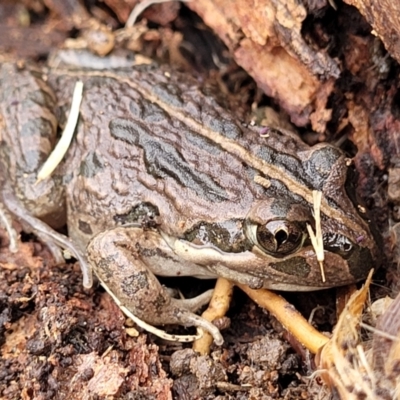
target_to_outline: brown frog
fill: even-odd
[[[375,265],[378,255],[378,247],[368,219],[355,198],[353,168],[339,149],[327,144],[321,144],[310,148],[294,135],[274,129],[250,127],[239,122],[210,96],[206,95],[194,80],[159,67],[148,66],[129,71],[108,72],[40,69],[3,64],[0,71],[0,131],[1,137],[0,160],[7,175],[3,177],[3,203],[8,210],[42,237],[54,240],[57,245],[71,248],[81,263],[86,287],[91,285],[91,267],[114,296],[136,316],[154,325],[168,324],[195,325],[210,331],[218,343],[223,342],[218,329],[188,309],[190,303],[172,298],[155,276],[192,276],[200,278],[214,278],[219,276],[257,288],[297,291],[308,291],[343,285],[362,280]],[[84,91],[75,138],[64,160],[51,177],[36,184],[37,173],[55,144],[58,126],[64,124],[74,85],[78,79],[83,81]],[[313,190],[322,191],[321,223],[324,246],[324,266],[326,278],[322,280],[320,266],[307,231],[307,224],[315,228]],[[53,231],[66,223],[69,239]]]

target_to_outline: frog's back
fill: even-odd
[[[84,83],[84,92],[76,138],[64,165],[69,211],[68,223],[73,235],[88,239],[94,234],[116,224],[129,223],[147,216],[154,219],[168,231],[177,226],[181,231],[195,224],[198,219],[209,221],[244,217],[254,198],[254,188],[249,186],[252,172],[239,157],[234,157],[217,142],[198,132],[198,125],[210,134],[222,128],[224,136],[241,136],[242,130],[212,99],[203,95],[193,81],[188,84],[176,82],[158,72],[138,70],[128,74],[95,72],[58,74],[50,75],[50,82],[58,94],[61,108],[67,108],[73,82],[80,78]]]
[[[303,204],[307,210],[311,210],[311,189],[322,190],[335,163],[344,162],[342,153],[337,149],[325,146],[312,151],[296,137],[273,130],[268,130],[266,137],[261,137],[260,132],[241,125],[210,96],[204,95],[198,84],[192,79],[182,79],[182,75],[147,67],[128,72],[68,72],[56,71],[48,78],[58,95],[61,108],[68,108],[74,82],[79,78],[84,81],[84,94],[76,140],[69,152],[63,173],[67,183],[68,221],[71,234],[85,243],[93,235],[114,225],[137,222],[158,224],[165,232],[178,236],[200,223],[215,224],[225,221],[243,221],[256,201],[277,200],[279,212],[287,213],[291,204]],[[336,209],[352,207],[344,194],[344,204],[335,204]]]

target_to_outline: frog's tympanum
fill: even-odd
[[[296,291],[307,291],[348,284],[363,279],[375,264],[378,254],[378,247],[363,209],[357,202],[353,185],[353,171],[344,155],[338,148],[325,144],[309,147],[294,135],[276,130],[253,128],[240,123],[211,97],[204,94],[195,81],[159,67],[146,67],[127,72],[42,70],[3,63],[0,73],[0,160],[7,176],[3,181],[3,202],[10,212],[48,238],[53,237],[54,229],[67,223],[69,240],[87,259],[95,273],[133,314],[154,325],[173,324],[202,326],[220,340],[217,329],[187,309],[184,300],[171,298],[169,291],[160,284],[156,276],[191,276],[201,278],[223,277],[256,288]],[[74,84],[78,79],[83,81],[84,93],[74,140],[65,157],[52,176],[36,184],[37,173],[54,147],[58,130],[65,122]],[[325,254],[324,267],[326,279],[322,280],[320,266],[308,235],[307,223],[315,229],[313,210],[313,190],[322,191],[321,223]],[[86,265],[84,274],[91,276]]]

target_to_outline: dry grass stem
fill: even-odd
[[[314,216],[315,220],[316,232],[314,233],[311,226],[307,223],[307,229],[315,252],[317,256],[317,259],[320,265],[321,272],[322,282],[326,281],[323,263],[324,261],[324,253],[322,232],[320,215],[322,196],[322,192],[313,190],[313,196]]]
[[[136,21],[139,16],[144,10],[152,5],[157,4],[173,1],[175,0],[144,0],[136,5],[132,10],[126,22],[125,27],[125,28],[132,27],[136,22]],[[189,1],[191,0],[178,0],[184,2]]]
[[[327,371],[320,374],[330,386],[335,388],[343,400],[357,400],[361,398],[368,400],[382,400],[388,398],[398,398],[397,379],[391,380],[399,374],[388,373],[393,365],[389,366],[390,355],[384,356],[385,346],[381,347],[377,354],[365,349],[365,345],[361,343],[360,323],[364,306],[367,300],[373,271],[371,271],[365,285],[351,296],[334,330],[332,338],[326,346],[320,352],[317,363],[322,370]],[[385,357],[385,365],[383,369],[389,369],[385,372],[375,359]],[[393,351],[400,340],[396,336],[391,348]],[[391,340],[385,337],[383,341],[386,345],[390,344]],[[382,334],[377,331],[373,335],[378,337]],[[398,366],[399,358],[396,354],[396,362]]]
[[[83,88],[83,83],[79,80],[75,85],[71,105],[70,113],[69,113],[66,125],[61,137],[56,146],[38,173],[36,184],[50,176],[59,164],[66,153],[71,143],[78,119],[79,115],[80,105],[82,100]]]

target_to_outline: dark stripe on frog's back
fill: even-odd
[[[150,136],[151,123],[159,121],[162,112],[156,112],[157,106],[151,105],[152,112],[146,113],[142,107],[139,117],[143,118],[144,124],[132,120],[118,119],[110,121],[110,134],[116,139],[123,140],[131,145],[140,146],[144,151],[145,161],[147,172],[157,178],[171,177],[184,188],[190,188],[198,195],[204,199],[214,202],[230,200],[229,195],[219,184],[200,171],[202,163],[206,162],[206,158],[198,160],[199,168],[187,163],[181,153],[167,142],[168,137],[166,133],[164,138]],[[302,204],[308,206],[307,202],[301,197],[291,192],[281,181],[271,180],[270,188],[256,187],[260,194],[260,198],[269,198],[276,199],[272,204],[273,210],[277,216],[284,217],[290,209],[292,203]],[[209,139],[187,129],[182,135],[189,142],[194,145],[196,152],[200,154],[205,151],[213,156],[218,156],[224,151],[219,145],[212,142]],[[258,171],[249,168],[249,174],[239,176],[243,181],[252,182],[255,175],[260,175]],[[233,172],[227,169],[232,165],[226,165],[226,169],[220,172],[221,177]],[[91,156],[89,165],[93,165]],[[181,141],[176,144],[182,147]],[[242,186],[247,189],[247,184]],[[174,166],[178,166],[177,170]]]
[[[256,150],[252,152],[259,158],[265,161],[269,164],[277,166],[282,169],[282,172],[290,176],[307,188],[313,190],[322,190],[324,184],[331,173],[332,169],[339,158],[343,157],[341,150],[332,146],[325,146],[318,149],[307,148],[305,144],[294,139],[291,135],[289,137],[279,130],[273,129],[268,129],[268,135],[265,139],[261,138],[254,143]],[[277,146],[277,148],[272,147],[270,143]]]
[[[171,177],[183,188],[190,188],[200,197],[208,201],[219,202],[231,200],[232,193],[228,193],[223,186],[224,177],[231,173],[239,173],[239,171],[232,171],[232,162],[238,163],[238,159],[234,156],[229,155],[219,144],[192,130],[179,120],[166,114],[164,110],[156,104],[145,101],[140,102],[132,101],[129,105],[129,110],[133,119],[115,119],[110,122],[110,134],[116,139],[122,140],[129,144],[141,147],[144,151],[145,165],[148,173],[157,178]],[[276,198],[276,205],[279,209],[279,216],[290,207],[290,203],[309,204],[301,197],[294,194],[280,181],[273,180],[270,188],[266,189],[255,184],[253,180],[255,175],[263,175],[254,169],[252,176],[238,175],[241,180],[249,182],[242,187],[247,188],[249,183],[262,194],[261,198]],[[301,174],[302,167],[300,160],[293,156],[276,154],[275,150],[263,144],[260,151],[264,148],[266,156],[261,158],[268,162],[285,162],[293,166],[293,175]],[[229,132],[229,136],[238,137],[240,130],[234,123],[228,123],[224,126],[217,122],[218,118],[213,119],[203,115],[202,120],[208,119],[208,127],[217,130],[221,135]],[[220,156],[232,159],[222,164],[223,170],[218,171],[218,175],[210,174],[220,180],[211,179],[209,174],[201,172],[205,164],[211,159],[220,160]],[[187,153],[197,154],[198,159],[192,163],[187,162],[179,149]],[[198,105],[193,103],[191,109],[198,118],[202,111],[192,109]],[[248,138],[250,143],[255,140],[254,136]],[[156,126],[161,127],[163,132],[157,131]],[[204,152],[213,157],[203,157]],[[176,98],[174,104],[182,104]],[[285,170],[286,165],[282,163],[282,169]],[[248,144],[243,144],[251,151]],[[165,93],[164,101],[168,98]],[[176,96],[176,92],[170,95]],[[256,140],[257,148],[260,148]],[[193,145],[193,151],[189,148]],[[286,201],[282,203],[283,197]]]
[[[114,93],[126,93],[128,87],[133,98],[125,107],[130,122],[147,135],[147,139],[140,143],[123,134],[127,143],[139,145],[145,152],[147,172],[156,177],[170,176],[183,188],[191,188],[201,199],[220,202],[238,199],[238,193],[227,187],[224,178],[236,176],[247,181],[243,186],[249,189],[249,185],[255,188],[259,185],[247,177],[241,175],[240,159],[223,148],[211,138],[214,132],[229,139],[246,149],[254,160],[262,160],[267,163],[264,169],[270,164],[282,170],[282,182],[291,181],[284,176],[289,177],[301,187],[320,190],[331,168],[325,168],[325,173],[321,174],[320,167],[321,163],[316,163],[318,151],[307,151],[309,147],[293,136],[270,129],[269,137],[265,139],[259,137],[255,131],[239,127],[232,119],[228,112],[222,109],[212,97],[204,95],[194,79],[182,80],[180,75],[164,76],[161,70],[144,69],[132,71],[129,78],[126,73],[120,75],[100,73],[97,77],[92,71],[85,80],[85,89],[104,87],[104,78],[113,88]],[[286,203],[297,202],[310,205],[302,196],[294,194],[296,187],[283,184]],[[216,173],[216,167],[210,174],[204,164],[212,162],[212,157],[207,157],[204,153],[211,153],[221,170]],[[155,156],[162,161],[173,160],[167,165],[162,165],[152,162]],[[272,188],[264,190],[264,197],[273,197]],[[200,129],[193,129],[188,119],[201,125]],[[330,199],[326,199],[334,209],[341,209]],[[262,173],[255,169],[257,174],[269,179],[268,172]],[[303,153],[302,157],[295,156],[298,149]],[[209,129],[211,136],[203,133],[204,129]],[[231,169],[232,162],[238,166],[236,170]],[[323,159],[325,155],[324,151],[319,159]],[[168,168],[178,165],[178,169]],[[139,139],[143,134],[136,134]],[[158,145],[152,148],[151,143]],[[304,160],[304,154],[309,158]]]
[[[281,167],[284,173],[287,173],[307,187],[309,188],[313,188],[312,183],[308,181],[308,177],[304,175],[302,163],[298,158],[292,155],[281,153],[279,153],[274,149],[266,144],[261,146],[256,152],[256,156],[270,164],[276,165]]]
[[[149,124],[155,124],[169,120],[170,118],[165,112],[164,110],[154,103],[146,102],[139,103],[134,101],[129,104],[129,108],[131,115],[144,122],[146,126]],[[198,150],[204,150],[210,154],[217,156],[223,151],[221,147],[207,138],[186,128],[184,134],[185,138]],[[174,102],[180,104],[179,100],[175,100]],[[172,121],[176,124],[178,121]]]
[[[286,174],[303,186],[309,189],[321,190],[335,162],[342,154],[340,150],[333,147],[309,151],[309,159],[302,159],[295,154],[299,151],[303,153],[310,148],[299,139],[275,129],[269,129],[268,138],[263,139],[249,129],[242,129],[230,117],[227,111],[221,109],[215,98],[204,94],[201,87],[197,83],[190,80],[183,82],[173,74],[160,83],[160,75],[151,71],[140,76],[141,84],[157,96],[160,102],[180,110],[180,112],[199,122],[204,128],[238,142],[256,157],[270,164],[277,166],[282,170],[282,174]],[[191,133],[189,141],[195,145],[199,143],[201,149],[212,152],[217,148],[216,153],[225,152],[217,143],[212,142],[206,137],[199,133]],[[332,207],[338,208],[336,204],[332,203]],[[207,146],[201,146],[202,140]],[[278,144],[279,150],[273,147]]]
[[[209,94],[204,94],[202,89],[196,81],[190,77],[185,77],[184,83],[179,74],[172,74],[168,78],[160,79],[163,78],[162,74],[150,70],[140,76],[140,84],[148,90],[151,88],[152,93],[163,103],[181,110],[192,118],[197,120],[205,127],[228,138],[235,140],[242,136],[242,130],[235,122],[221,114],[221,107],[214,98]],[[224,110],[224,115],[228,115],[227,111]]]
[[[146,91],[157,98],[150,100],[165,111],[172,108],[177,110],[176,118],[182,122],[188,117],[202,126],[199,130],[195,129],[194,137],[209,140],[208,135],[218,134],[234,141],[248,151],[254,159],[262,160],[269,164],[279,168],[282,172],[282,181],[294,180],[302,188],[321,190],[337,159],[342,156],[341,150],[334,148],[312,149],[295,136],[277,130],[269,129],[269,135],[265,139],[258,136],[256,131],[238,126],[232,119],[227,111],[222,109],[213,97],[204,94],[197,82],[182,80],[180,76],[172,73],[160,80],[160,74],[152,71],[145,71],[140,77],[140,92]],[[331,199],[326,199],[331,207],[340,210],[337,204]],[[310,198],[307,202],[300,195],[295,195],[297,201],[300,197],[302,201],[310,206]],[[297,192],[297,188],[289,186],[286,193]],[[210,141],[211,145],[219,147],[219,143]],[[204,135],[202,129],[211,131]],[[227,151],[220,147],[222,153]],[[296,156],[299,151],[302,156]],[[289,178],[285,180],[285,175]]]
[[[235,141],[246,149],[256,158],[263,160],[269,164],[277,166],[282,170],[283,179],[286,174],[296,181],[302,186],[311,189],[320,189],[325,178],[313,164],[315,157],[311,151],[311,160],[302,160],[295,156],[294,148],[302,150],[309,148],[299,140],[293,139],[288,139],[288,135],[279,131],[273,132],[264,140],[256,135],[257,133],[248,129],[243,129],[233,121],[227,111],[222,109],[213,97],[204,94],[196,81],[187,76],[183,80],[181,75],[169,71],[168,75],[164,75],[162,67],[155,69],[151,66],[133,70],[130,74],[125,72],[110,73],[96,72],[83,73],[85,77],[85,90],[89,90],[93,87],[106,86],[114,87],[116,92],[119,84],[123,94],[126,87],[130,87],[138,96],[129,105],[131,115],[135,117],[134,119],[156,124],[166,119],[176,124],[180,122],[184,124],[182,117],[191,119],[199,124],[204,128]],[[213,154],[218,155],[225,151],[217,144],[199,132],[195,132],[186,126],[184,134],[194,146]],[[278,152],[274,147],[279,140],[288,143],[288,148],[281,147]],[[165,111],[172,107],[178,112],[169,114]],[[223,199],[228,198],[223,194]]]
[[[86,157],[82,161],[80,165],[79,172],[80,175],[85,177],[87,178],[91,178],[95,176],[98,172],[104,168],[104,163],[97,153],[93,152],[89,152]]]
[[[305,161],[301,161],[293,156],[285,154],[279,154],[272,149],[267,150],[273,156],[265,160],[274,162],[283,167],[284,172],[287,173],[305,186],[311,190],[323,190],[323,185],[325,184],[329,174],[327,170],[323,171],[316,167],[315,159]],[[281,180],[269,179],[261,174],[258,175],[268,179],[270,186],[263,189],[266,198],[270,198],[274,199],[271,206],[271,211],[277,216],[284,217],[289,211],[292,204],[300,204],[311,209],[312,205],[307,200],[293,192],[290,187],[286,186]],[[338,210],[342,209],[332,197],[324,197],[331,208]],[[325,161],[327,166],[331,160],[328,153]]]
[[[218,202],[229,200],[229,195],[224,188],[207,175],[199,171],[194,170],[186,161],[180,152],[173,146],[160,138],[151,136],[142,124],[136,121],[121,118],[110,121],[109,127],[111,136],[132,145],[138,146],[143,149],[145,165],[148,173],[157,178],[161,178],[171,177],[184,188],[188,188],[192,190],[200,197],[209,201]]]
[[[279,152],[267,145],[272,142],[273,145],[283,137],[283,141],[287,136],[278,131],[272,140],[258,138],[256,133],[246,129],[244,135],[242,129],[231,119],[228,113],[220,107],[213,97],[204,95],[197,82],[189,78],[183,81],[173,74],[167,77],[163,76],[160,70],[155,71],[151,68],[143,68],[139,70],[134,70],[129,78],[126,73],[119,74],[108,74],[100,73],[98,77],[92,73],[88,74],[85,80],[85,90],[90,91],[92,87],[96,88],[100,85],[114,87],[115,92],[121,84],[122,94],[127,82],[131,81],[130,89],[134,91],[136,97],[129,103],[129,112],[133,118],[128,120],[146,132],[148,138],[155,136],[152,131],[152,123],[163,127],[162,121],[167,121],[165,130],[169,129],[167,125],[182,124],[184,131],[180,134],[193,146],[200,155],[202,150],[216,156],[226,153],[219,144],[214,142],[207,137],[187,127],[181,119],[181,114],[191,118],[201,124],[204,128],[238,142],[256,157],[265,161],[270,164],[278,165],[284,174],[286,173],[307,188],[315,188],[314,184],[315,170],[312,177],[307,176],[301,161],[289,150],[290,154]],[[184,187],[190,187],[200,196],[206,199],[214,201],[221,201],[228,200],[229,196],[223,187],[211,179],[208,174],[203,175],[206,180],[201,179],[197,168],[187,163],[178,148],[180,143],[172,142],[171,151],[165,152],[165,144],[159,152],[159,156],[163,155],[166,161],[168,157],[181,167],[179,171],[167,170],[147,163],[147,168],[152,167],[151,175],[161,177],[167,175],[171,176]],[[149,101],[143,89],[147,91],[158,98],[162,105]],[[163,104],[167,105],[179,110],[177,114],[170,115],[165,111]],[[145,140],[140,146],[150,155],[150,140]],[[168,133],[165,131],[165,138],[158,134],[156,141],[168,144]],[[127,134],[124,141],[130,142]],[[119,78],[129,80],[122,83]],[[299,147],[298,141],[292,141]],[[153,148],[151,156],[155,157]],[[143,121],[143,125],[139,125],[139,121]],[[207,196],[209,190],[211,194]]]

